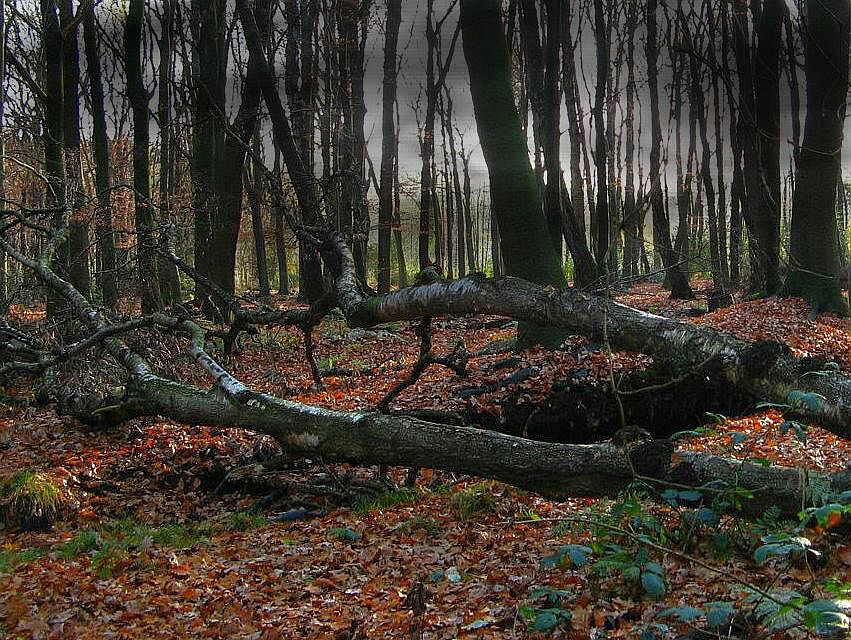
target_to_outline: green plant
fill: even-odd
[[[0,485],[0,517],[7,527],[29,530],[50,528],[70,503],[70,494],[66,489],[47,474],[30,470],[21,470]]]
[[[529,630],[535,632],[550,633],[559,628],[564,628],[569,626],[572,616],[571,612],[562,608],[562,599],[570,593],[565,590],[557,589],[549,586],[537,587],[531,594],[529,601],[519,607],[519,611],[527,623]]]
[[[494,511],[496,504],[496,500],[488,485],[484,483],[479,483],[470,487],[465,490],[454,493],[450,499],[450,508],[453,514],[458,520],[465,521],[470,519],[477,513],[481,512]]]
[[[57,550],[57,557],[65,560],[69,560],[98,548],[101,543],[101,538],[97,531],[91,530],[87,530],[76,535]]]
[[[45,555],[45,549],[35,548],[17,551],[0,550],[0,573],[12,571],[17,566],[28,563]]]

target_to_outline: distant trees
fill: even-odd
[[[5,192],[68,217],[68,237],[55,254],[55,268],[90,299],[114,309],[129,292],[142,296],[146,311],[182,300],[177,270],[159,252],[166,226],[176,228],[179,254],[227,293],[248,285],[271,291],[276,276],[286,293],[297,268],[299,301],[318,301],[328,287],[317,247],[285,224],[288,213],[308,228],[332,225],[350,240],[359,281],[384,293],[408,281],[404,250],[416,251],[418,267],[439,266],[447,278],[477,270],[514,273],[515,224],[503,221],[506,185],[526,180],[526,162],[507,172],[520,150],[529,156],[534,192],[521,185],[524,227],[539,208],[555,262],[529,237],[520,242],[541,261],[539,280],[557,282],[552,263],[582,289],[623,286],[661,271],[673,297],[691,298],[691,275],[712,276],[715,305],[747,277],[748,296],[781,292],[805,296],[820,307],[837,309],[835,278],[824,293],[815,293],[809,272],[833,279],[844,239],[832,217],[839,202],[825,181],[841,169],[838,156],[822,167],[843,129],[844,111],[819,71],[843,52],[816,44],[828,33],[840,37],[837,14],[826,20],[806,2],[791,13],[783,0],[732,0],[681,2],[592,0],[581,6],[562,0],[495,2],[505,23],[499,43],[468,34],[488,49],[505,46],[509,65],[496,76],[508,74],[512,116],[474,104],[480,139],[469,137],[467,82],[455,80],[454,51],[461,39],[460,2],[425,2],[423,16],[400,42],[406,4],[390,1],[260,0],[174,2],[41,0],[7,14],[9,49],[6,56],[5,145],[28,144],[29,171],[7,152]],[[370,39],[383,45],[380,108],[370,108],[367,48]],[[400,104],[397,82],[403,66],[422,64],[422,86],[408,104]],[[415,168],[400,160],[400,135],[416,125],[420,156]],[[202,283],[193,292],[212,318],[230,314]],[[36,229],[20,226],[9,232],[16,244],[33,243]],[[381,157],[374,167],[366,147],[369,134],[381,138]],[[806,80],[808,128],[801,126],[799,81]],[[792,145],[780,140],[787,97]],[[8,136],[9,122],[37,139]],[[491,176],[482,182],[476,169],[482,156]],[[269,176],[282,187],[282,198],[273,197]],[[509,142],[494,140],[493,131],[509,131]],[[493,153],[503,143],[508,150],[504,162]],[[486,54],[466,56],[468,67]]]

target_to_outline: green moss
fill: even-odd
[[[816,312],[833,312],[846,317],[849,311],[848,303],[835,279],[825,277],[800,270],[792,270],[787,277],[782,290],[783,295],[800,297],[807,301]]]

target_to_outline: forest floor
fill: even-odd
[[[401,489],[343,506],[331,496],[319,497],[298,488],[324,483],[332,494],[351,478],[372,479],[375,470],[288,460],[269,470],[258,465],[278,452],[271,440],[245,431],[141,420],[109,433],[90,434],[49,408],[6,408],[0,418],[0,479],[25,469],[41,470],[64,487],[66,509],[50,531],[22,532],[0,529],[0,638],[139,638],[162,637],[257,638],[518,638],[536,635],[535,626],[563,638],[672,638],[702,623],[674,623],[665,610],[722,601],[746,602],[749,586],[805,592],[829,580],[850,580],[851,547],[831,530],[806,530],[814,546],[828,551],[819,563],[754,562],[753,551],[761,536],[777,527],[770,517],[753,524],[723,517],[720,523],[690,526],[687,537],[670,536],[671,553],[651,553],[664,569],[666,589],[652,597],[622,571],[599,572],[585,562],[583,547],[603,532],[576,517],[612,523],[613,504],[628,514],[652,514],[673,528],[683,513],[648,501],[580,499],[556,502],[494,482],[424,469],[415,489]],[[264,331],[250,338],[228,366],[245,384],[300,402],[343,409],[372,409],[417,359],[417,339],[408,323],[372,331],[350,330],[333,318],[318,329],[317,352],[320,367],[331,372],[320,390],[312,382],[298,333],[287,330]],[[435,366],[393,403],[393,409],[475,410],[499,416],[507,402],[544,400],[556,381],[584,369],[590,378],[608,376],[609,358],[601,349],[581,349],[565,352],[525,351],[505,366],[506,353],[472,357],[467,379]],[[802,434],[782,427],[783,415],[772,408],[733,418],[720,417],[682,447],[814,470],[842,471],[851,459],[851,445],[814,425]],[[825,315],[812,319],[801,301],[772,299],[745,303],[690,319],[748,338],[785,341],[797,354],[825,357],[851,372],[851,342],[847,320]],[[434,350],[446,354],[460,338],[470,352],[511,336],[512,327],[496,318],[447,318],[434,322]],[[670,301],[658,285],[643,284],[620,301],[657,313],[677,314],[706,300],[683,304]],[[612,366],[619,372],[643,366],[644,356],[617,352]],[[806,637],[807,631],[794,626],[764,638]],[[390,469],[390,478],[401,486],[405,470]],[[471,396],[460,392],[474,386],[489,389]],[[532,372],[505,383],[516,371]],[[616,539],[628,550],[635,540]],[[268,497],[270,485],[284,489]],[[178,363],[183,379],[193,377]]]

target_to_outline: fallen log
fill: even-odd
[[[747,342],[713,328],[675,320],[638,310],[597,295],[588,294],[573,288],[554,289],[509,276],[489,278],[477,273],[461,279],[405,288],[382,296],[372,297],[362,294],[355,277],[353,260],[346,244],[338,235],[325,242],[323,257],[336,279],[336,298],[349,326],[365,328],[392,321],[411,320],[426,316],[478,314],[500,315],[541,325],[558,326],[620,349],[644,353],[667,365],[673,377],[690,372],[722,377],[730,384],[754,399],[788,406],[804,419],[812,421],[846,439],[851,438],[851,377],[826,367],[827,363],[816,359],[795,357],[787,346],[776,342]]]
[[[670,482],[695,488],[716,481],[755,492],[755,500],[743,503],[743,514],[757,516],[769,505],[778,505],[785,514],[793,514],[808,502],[809,485],[817,483],[839,493],[851,488],[851,470],[839,473],[803,473],[797,469],[738,462],[706,454],[676,451],[671,440],[651,440],[627,450],[609,442],[583,445],[540,442],[471,427],[433,423],[411,417],[370,412],[345,412],[303,405],[258,392],[243,391],[234,396],[217,389],[206,391],[151,375],[134,379],[126,391],[135,404],[135,415],[159,415],[181,423],[243,428],[274,437],[288,453],[364,465],[379,464],[426,467],[494,479],[553,498],[615,496],[639,477],[657,481],[659,488]]]
[[[757,499],[743,503],[744,514],[757,515],[772,503],[788,514],[807,504],[810,484],[815,483],[827,491],[841,492],[851,488],[851,470],[829,474],[807,474],[795,469],[759,466],[698,454],[675,452],[669,440],[653,440],[628,448],[608,443],[579,445],[541,442],[468,427],[439,424],[408,417],[369,412],[343,412],[299,404],[252,391],[217,363],[205,349],[203,331],[189,320],[156,316],[156,324],[190,336],[190,355],[216,381],[212,390],[203,390],[155,375],[146,361],[110,332],[110,325],[71,284],[58,276],[49,268],[49,249],[37,261],[27,258],[0,237],[0,244],[11,256],[34,271],[45,284],[62,294],[107,352],[127,369],[130,375],[123,398],[93,411],[89,419],[102,425],[144,415],[159,415],[181,423],[244,428],[274,437],[288,452],[338,461],[434,468],[491,478],[553,497],[612,496],[639,478],[662,484],[672,482],[685,486],[701,486],[717,480],[755,492]],[[570,289],[557,291],[512,278],[488,279],[480,276],[413,287],[387,296],[366,298],[359,289],[348,248],[334,236],[330,263],[337,278],[336,298],[351,326],[361,326],[444,313],[495,313],[540,323],[579,328],[622,346],[655,355],[676,354],[675,361],[697,366],[710,359],[718,360],[723,374],[753,389],[774,391],[803,382],[806,376],[784,373],[782,366],[798,362],[786,352],[771,348],[754,363],[754,348],[728,335],[645,313]],[[838,374],[813,376],[809,384],[823,390],[825,379],[836,385],[836,393],[812,410],[847,435],[850,423],[834,420],[848,415],[848,379]]]

